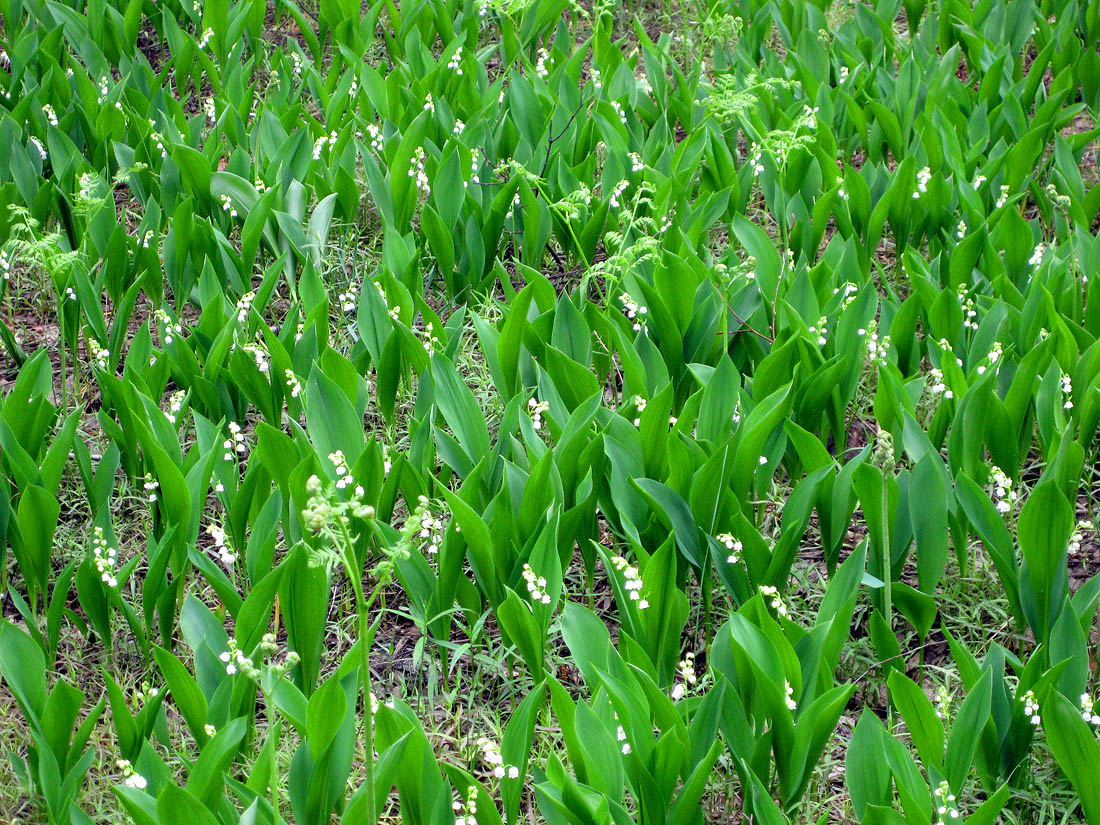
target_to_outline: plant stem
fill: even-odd
[[[366,804],[369,818],[376,819],[374,777],[373,721],[370,676],[370,644],[372,636],[369,620],[369,609],[381,591],[382,582],[376,583],[369,600],[364,598],[361,567],[357,562],[352,538],[346,525],[341,524],[343,545],[340,557],[353,588],[357,618],[357,633],[361,659],[361,681],[364,712],[364,764],[366,791]]]

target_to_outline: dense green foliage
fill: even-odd
[[[315,7],[288,0],[0,0],[0,337],[6,362],[0,375],[0,671],[19,816],[64,825],[128,816],[137,825],[324,823],[687,825],[706,821],[899,823],[1100,822],[1095,615],[1100,594],[1094,527],[1100,370],[1100,191],[1096,168],[1100,79],[1098,0],[887,0],[854,6],[825,0],[705,0],[654,7],[558,0],[321,0]],[[389,668],[399,638],[412,640],[415,678],[402,689]],[[978,599],[1003,618],[959,631],[952,613]],[[440,708],[462,706],[474,717],[440,734]],[[91,799],[88,783],[105,774],[114,797]]]

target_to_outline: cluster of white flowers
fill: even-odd
[[[662,219],[657,231],[662,235],[671,227],[673,221],[673,217],[671,213],[667,213]]]
[[[215,549],[221,562],[227,567],[231,567],[235,562],[237,558],[236,553],[227,544],[225,530],[214,523],[208,525],[205,532],[212,539]]]
[[[436,555],[443,541],[443,535],[446,529],[446,522],[442,516],[433,513],[431,500],[421,494],[418,498],[418,505],[404,526],[404,531],[423,541],[425,552],[429,555]],[[384,470],[388,472],[387,459],[384,463]]]
[[[621,743],[621,753],[628,756],[631,752],[631,747],[627,739],[627,735],[624,728],[621,724],[617,724],[617,728],[616,735],[617,741]],[[618,722],[619,718],[617,713],[614,714],[614,719]]]
[[[633,329],[638,332],[644,328],[648,311],[648,307],[639,302],[629,294],[624,292],[619,299],[623,305],[623,309],[626,314],[628,319],[633,322]]]
[[[370,123],[366,125],[367,136],[370,138],[370,148],[377,153],[381,153],[384,148],[384,143],[382,129],[374,123]]]
[[[0,66],[6,69],[10,67],[10,59],[5,49],[0,49]]]
[[[715,538],[728,552],[727,564],[735,564],[740,562],[743,548],[742,542],[736,539],[730,533],[727,532],[718,534]]]
[[[214,125],[217,119],[217,113],[216,104],[214,98],[210,97],[205,99],[203,105],[203,111],[204,111],[209,125]]]
[[[229,214],[231,218],[235,218],[239,216],[232,202],[232,200],[228,194],[222,194],[220,197],[221,206],[223,211]]]
[[[549,409],[549,403],[544,401],[537,401],[532,397],[528,402],[528,411],[532,421],[533,428],[538,432],[542,426],[542,415]]]
[[[476,798],[477,800],[477,789],[476,785],[472,784],[467,787],[467,794],[465,800],[456,799],[453,803],[453,810],[457,815],[455,819],[455,825],[478,825],[478,821],[476,817],[477,809]],[[487,2],[483,8],[487,10]]]
[[[1046,245],[1040,241],[1035,247],[1027,263],[1032,267],[1038,267],[1042,260],[1046,252]]]
[[[123,784],[128,787],[140,790],[145,789],[148,783],[145,777],[135,771],[130,761],[124,759],[116,760],[116,766],[123,776]]]
[[[928,387],[933,396],[943,395],[947,399],[953,399],[953,391],[947,388],[942,371],[937,368],[932,368],[929,373]]]
[[[1033,691],[1029,689],[1021,699],[1024,705],[1024,713],[1028,718],[1031,725],[1038,726],[1042,723],[1039,713],[1040,708]]]
[[[431,188],[426,174],[425,165],[426,156],[423,147],[418,146],[415,151],[412,159],[413,161],[407,173],[409,177],[414,177],[418,191],[426,198],[430,196]]]
[[[261,344],[253,343],[242,344],[240,348],[244,353],[252,358],[258,371],[265,375],[269,374],[270,368],[270,356],[266,349]]]
[[[38,153],[42,161],[46,161],[48,157],[45,147],[37,137],[31,136],[29,138],[29,142]]]
[[[98,85],[98,98],[97,102],[101,105],[106,102],[106,99],[110,92],[109,81],[108,77],[105,75],[100,78]]]
[[[348,313],[352,312],[357,308],[360,297],[360,287],[354,284],[349,284],[347,291],[341,293],[337,296],[337,300],[340,305],[343,312]]]
[[[314,160],[320,160],[323,152],[326,147],[335,147],[338,137],[338,133],[334,130],[328,135],[322,135],[314,141],[312,156]]]
[[[645,399],[640,396],[634,396],[632,402],[636,408],[636,412],[640,415],[646,409],[647,403],[646,399]],[[640,427],[640,417],[635,417],[632,424],[636,427]]]
[[[848,77],[850,72],[849,68],[845,65],[840,65],[838,72],[838,78],[840,82],[845,81]]]
[[[1082,520],[1077,523],[1068,543],[1068,551],[1070,555],[1075,555],[1079,552],[1086,532],[1091,531],[1095,529],[1093,522],[1090,520]]]
[[[694,665],[695,659],[695,654],[688,650],[678,664],[678,670],[683,681],[674,685],[671,695],[672,701],[678,701],[683,698],[686,694],[688,687],[696,685],[697,677]]]
[[[456,136],[460,136],[464,132],[465,128],[465,123],[460,119],[456,119],[454,125],[452,129],[452,133]]]
[[[302,385],[295,372],[291,369],[285,369],[285,383],[292,399],[300,396],[303,390]]]
[[[197,44],[198,50],[205,50],[215,35],[211,27],[204,28],[204,30],[200,39]]]
[[[155,503],[158,499],[159,482],[148,472],[144,474],[143,485],[143,489],[149,503]]]
[[[474,148],[471,153],[470,169],[471,175],[470,183],[476,184],[480,184],[479,171],[480,171],[481,159],[480,153],[478,149]]]
[[[627,118],[624,110],[621,104],[613,100],[609,102],[611,107],[614,110],[622,125],[627,125]]]
[[[178,390],[169,397],[167,419],[172,425],[177,425],[180,413],[183,407],[186,396],[186,390]]]
[[[244,434],[239,424],[234,421],[229,421],[227,426],[231,436],[223,441],[223,448],[225,452],[223,456],[223,460],[231,462],[234,458],[234,454],[243,455],[247,452],[247,445]]]
[[[140,244],[143,249],[147,249],[150,248],[150,243],[154,233],[152,229],[147,229],[140,237]]]
[[[618,209],[621,205],[620,199],[626,189],[629,185],[629,181],[624,179],[618,182],[613,188],[609,197],[609,203],[612,209]]]
[[[118,583],[114,573],[117,562],[117,549],[109,546],[104,536],[104,530],[99,526],[95,526],[92,543],[93,547],[93,561],[103,583],[111,587],[116,587]]]
[[[545,577],[537,576],[529,564],[525,563],[522,569],[522,576],[526,584],[526,588],[530,597],[533,602],[548,605],[551,603],[551,598],[546,591],[547,583]]]
[[[350,468],[342,450],[336,450],[328,455],[328,459],[333,465],[337,478],[335,485],[337,489],[342,490],[355,483]]]
[[[995,203],[995,208],[1001,208],[1007,203],[1009,192],[1009,187],[1003,184],[1000,188],[998,197]]]
[[[856,331],[859,337],[867,337],[867,357],[869,362],[885,366],[887,362],[886,352],[890,345],[890,338],[889,333],[879,338],[876,321],[871,321],[868,328],[860,328]]]
[[[158,309],[152,314],[164,329],[161,340],[164,341],[165,346],[172,343],[177,335],[181,338],[185,337],[183,324],[173,321],[171,316],[162,309]]]
[[[436,110],[435,102],[431,92],[428,92],[426,96],[424,105],[423,106],[423,110],[431,112],[429,113],[435,114]]]
[[[89,356],[98,370],[107,371],[109,364],[109,351],[105,348],[93,337],[87,338],[87,348]]]
[[[0,249],[0,280],[9,281],[11,276],[11,261],[6,251]]]
[[[519,777],[518,767],[510,765],[505,765],[498,745],[486,737],[480,737],[477,742],[484,762],[489,766],[494,777],[514,779]]]
[[[992,498],[998,511],[1002,514],[1008,514],[1012,509],[1018,497],[1018,493],[1013,488],[1012,480],[998,467],[993,466],[991,476]]]
[[[797,710],[797,702],[794,697],[794,691],[793,687],[788,680],[784,679],[785,703],[788,709],[792,711]]]
[[[973,182],[973,189],[976,191],[986,182],[987,178],[985,175],[978,174],[975,178]]]
[[[649,601],[641,597],[641,591],[644,586],[637,567],[633,566],[623,557],[616,555],[611,558],[611,562],[616,569],[624,575],[624,586],[630,600],[637,602],[638,609],[643,610],[649,607]]]
[[[959,291],[959,297],[962,305],[964,318],[963,321],[964,328],[976,331],[978,327],[977,314],[973,298],[969,295],[965,284],[960,284]]]
[[[237,323],[244,324],[247,320],[250,314],[255,296],[255,292],[250,290],[242,295],[236,304]]]
[[[781,616],[786,617],[788,614],[788,609],[776,587],[769,585],[761,585],[759,588],[759,593],[768,599],[771,607]]]
[[[986,358],[995,369],[1003,353],[1002,345],[998,342],[994,342]],[[987,369],[986,365],[982,364],[977,367],[976,371],[979,375],[983,375]]]
[[[1084,722],[1093,725],[1100,725],[1100,714],[1095,713],[1095,703],[1091,696],[1084,692],[1080,697],[1081,715]]]
[[[596,92],[602,91],[603,87],[602,80],[602,76],[598,68],[592,66],[589,77]]]
[[[842,184],[838,189],[838,195],[841,200],[845,202],[850,201],[850,195]]]
[[[1064,399],[1063,409],[1068,411],[1073,408],[1072,394],[1073,390],[1072,381],[1069,375],[1063,374],[1061,377],[1061,387]]]
[[[842,294],[841,310],[845,309],[854,301],[858,294],[858,287],[854,282],[846,281],[845,283],[833,289],[833,295]],[[865,334],[865,331],[860,331],[861,335]]]
[[[300,79],[301,77],[303,65],[303,58],[296,52],[289,52],[290,67],[292,73],[296,79]]]
[[[955,230],[955,236],[957,240],[962,240],[966,235],[968,231],[968,227],[965,221],[960,219]]]
[[[816,324],[809,327],[809,331],[812,336],[816,336],[816,341],[819,346],[825,346],[827,342],[827,330],[828,318],[825,316],[821,316]]]
[[[43,113],[45,114],[50,125],[54,126],[58,126],[58,119],[55,111],[51,104],[45,102],[42,106]]]
[[[547,64],[550,60],[549,54],[545,48],[540,48],[538,51],[535,69],[536,76],[542,79],[548,78],[550,73]]]
[[[414,327],[413,331],[416,336],[422,339],[421,343],[425,351],[429,353],[439,351],[442,347],[443,343],[437,334],[433,322],[428,322],[422,331],[419,327]]]
[[[240,673],[251,679],[258,679],[259,673],[252,660],[239,648],[235,639],[231,637],[228,641],[228,649],[219,654],[219,659],[225,666],[226,674],[233,675]]]
[[[453,56],[452,55],[447,64],[447,68],[455,72],[457,76],[462,76],[463,70],[461,65],[463,52],[462,46],[460,44]]]
[[[935,799],[936,810],[941,822],[945,823],[959,819],[960,814],[956,802],[956,797],[951,791],[947,781],[941,781],[933,791]]]
[[[634,152],[629,152],[628,156],[631,162],[632,172],[641,172],[645,170],[646,166],[638,153]]]
[[[923,194],[927,192],[927,186],[932,176],[929,167],[926,166],[917,172],[916,181],[917,190],[912,193],[912,199],[917,199]]]
[[[765,168],[762,163],[762,152],[758,148],[750,158],[749,162],[752,166],[752,173],[755,178],[764,172]]]

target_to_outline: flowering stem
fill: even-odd
[[[371,594],[369,600],[364,598],[361,569],[354,555],[352,538],[346,524],[340,523],[344,541],[340,557],[353,589],[357,616],[357,633],[361,659],[361,681],[364,712],[364,762],[366,793],[366,805],[368,814],[372,819],[376,817],[374,778],[373,720],[370,677],[370,647],[373,636],[373,629],[369,622],[369,610],[381,590],[382,583],[378,581]]]

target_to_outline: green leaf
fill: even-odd
[[[157,800],[157,811],[161,825],[219,825],[218,821],[212,813],[191,793],[170,781],[161,792]]]
[[[207,702],[197,682],[180,661],[171,652],[155,645],[153,651],[154,658],[164,678],[175,705],[180,712],[197,742],[201,745],[206,742],[208,736],[205,731],[207,715]]]
[[[977,683],[971,687],[955,719],[948,739],[946,756],[944,762],[944,773],[954,793],[959,793],[966,779],[983,729],[990,715],[992,691],[992,671],[985,671]]]
[[[0,673],[19,702],[31,725],[36,725],[47,700],[47,685],[45,656],[40,646],[28,635],[10,623],[0,620]]]
[[[1041,481],[1031,492],[1021,511],[1018,524],[1018,539],[1023,562],[1022,573],[1023,583],[1029,587],[1033,600],[1024,599],[1023,606],[1037,638],[1043,641],[1048,640],[1056,597],[1066,585],[1065,559],[1068,539],[1073,528],[1074,520],[1073,507],[1053,481]]]
[[[1100,822],[1100,747],[1093,732],[1081,718],[1080,710],[1068,699],[1052,689],[1043,702],[1040,713],[1048,744],[1059,766],[1069,779],[1077,793],[1087,822]]]
[[[941,459],[929,452],[914,466],[909,487],[909,501],[910,517],[916,542],[918,576],[921,590],[925,593],[932,594],[944,572],[948,557],[948,491],[945,485],[942,466],[936,466]]]
[[[888,685],[891,699],[904,720],[913,743],[925,766],[940,769],[943,763],[945,734],[943,724],[937,715],[930,701],[918,685],[898,670],[892,670],[888,677]]]
[[[187,784],[187,790],[210,809],[214,810],[218,800],[222,797],[225,785],[225,773],[229,767],[247,730],[247,719],[237,718],[222,727],[204,746],[190,773]]]
[[[530,671],[535,683],[542,682],[544,675],[545,643],[537,621],[532,612],[530,605],[523,600],[510,588],[505,588],[507,592],[504,602],[497,607],[496,613],[502,628],[519,650]]]
[[[845,779],[856,816],[862,821],[867,804],[882,805],[887,804],[891,775],[888,766],[882,756],[882,737],[887,734],[882,724],[870,709],[865,707],[855,727],[846,752],[845,763]]]
[[[485,418],[468,386],[461,380],[450,361],[436,354],[431,361],[431,373],[434,386],[434,401],[472,463],[476,464],[490,452],[490,440]]]

